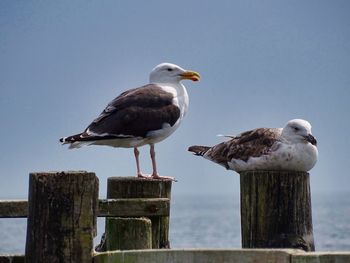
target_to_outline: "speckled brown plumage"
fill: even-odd
[[[191,146],[188,150],[198,155],[199,150],[202,149],[201,155],[206,155],[206,158],[210,159],[224,166],[228,169],[229,168],[228,163],[232,159],[237,159],[241,160],[246,161],[251,157],[257,157],[266,154],[270,151],[277,150],[277,147],[276,149],[272,147],[277,140],[280,134],[280,130],[272,128],[260,128],[244,132],[228,141],[218,144],[210,148],[208,147],[204,153],[203,150],[204,148],[195,148],[201,146]]]

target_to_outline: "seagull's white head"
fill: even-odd
[[[178,83],[182,80],[185,79],[189,79],[193,81],[199,81],[200,77],[199,73],[198,73],[194,71],[186,70],[174,64],[168,63],[162,63],[158,65],[151,71],[150,76],[150,83]]]
[[[282,136],[289,141],[295,143],[302,142],[306,143],[310,143],[315,146],[317,145],[317,142],[315,138],[312,134],[311,131],[311,125],[308,121],[300,119],[294,119],[289,121],[283,129],[282,132]]]

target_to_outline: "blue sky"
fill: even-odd
[[[350,1],[325,1],[168,1],[6,1],[0,1],[0,136],[2,140],[0,155],[0,198],[27,197],[29,171],[82,170],[95,171],[100,179],[101,195],[105,195],[106,179],[110,176],[134,176],[135,164],[132,150],[92,146],[71,151],[57,142],[60,137],[80,132],[100,113],[107,103],[123,91],[147,83],[150,69],[162,62],[170,62],[201,73],[202,79],[200,83],[184,82],[190,95],[190,109],[180,128],[168,139],[156,145],[159,170],[162,175],[174,176],[180,181],[173,186],[176,194],[199,193],[210,194],[239,192],[239,175],[203,159],[193,156],[185,150],[192,144],[215,144],[221,141],[216,134],[234,134],[257,127],[282,127],[289,119],[302,118],[309,120],[319,144],[319,161],[311,172],[311,191],[349,191],[348,164],[349,160],[350,96]],[[141,149],[141,164],[145,172],[152,171],[147,146]]]

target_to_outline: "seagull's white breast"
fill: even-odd
[[[271,152],[268,154],[257,157],[250,157],[246,162],[242,160],[236,159],[232,159],[228,164],[230,169],[234,170],[238,172],[242,171],[255,170],[279,170],[302,171],[308,171],[312,169],[316,162],[318,154],[317,147],[309,143],[305,143],[287,144],[279,142],[280,145],[276,151]]]
[[[162,129],[152,131],[147,134],[148,138],[144,140],[144,144],[156,143],[163,140],[169,136],[178,128],[188,109],[189,103],[189,99],[187,91],[185,87],[180,83],[175,84],[169,83],[171,84],[158,84],[163,90],[170,93],[174,96],[173,100],[173,104],[177,106],[180,110],[180,115],[178,119],[172,127],[169,123],[164,123]]]

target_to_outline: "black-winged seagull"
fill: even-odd
[[[173,179],[175,178],[158,175],[155,156],[154,144],[163,140],[173,133],[177,129],[188,110],[189,98],[185,87],[180,80],[188,79],[193,81],[197,81],[201,78],[197,72],[185,70],[177,65],[169,63],[161,63],[154,68],[150,74],[150,84],[137,88],[128,90],[122,93],[108,104],[99,117],[94,120],[82,133],[62,138],[59,140],[64,144],[70,144],[70,148],[78,148],[84,145],[105,145],[115,147],[134,148],[138,177],[160,179]],[[151,176],[143,175],[140,168],[138,147],[146,145],[150,144],[150,152],[153,170]]]
[[[206,159],[210,160],[223,166],[227,169],[238,172],[252,170],[280,170],[303,171],[308,171],[313,168],[317,160],[318,153],[316,140],[311,133],[311,124],[305,120],[299,119],[295,119],[288,122],[284,128],[260,128],[245,132],[237,136],[229,136],[231,139],[211,147],[205,146],[191,146],[188,150],[198,156],[202,156]]]

